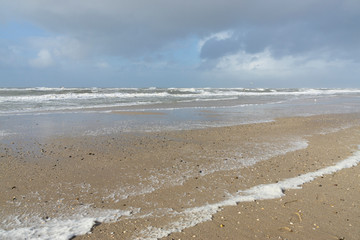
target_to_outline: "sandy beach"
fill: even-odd
[[[294,189],[281,188],[280,197],[275,188],[270,191],[272,197],[265,195],[260,188],[252,198],[246,198],[247,190],[278,183],[324,169],[356,155],[360,141],[360,123],[358,114],[340,114],[276,119],[272,122],[191,130],[116,134],[103,136],[83,136],[47,138],[43,143],[34,141],[3,143],[1,147],[0,175],[1,187],[0,205],[4,232],[12,232],[15,237],[16,229],[22,229],[40,237],[52,231],[68,231],[64,239],[169,239],[357,239],[360,234],[360,195],[359,191],[360,167],[347,168],[319,177]],[[55,222],[60,224],[70,220],[68,225],[51,227]],[[77,232],[68,226],[81,228]],[[18,223],[11,222],[15,217]]]
[[[130,1],[55,1],[3,0],[0,7],[0,240],[258,240],[360,240],[360,30],[360,0],[326,1],[257,1],[251,0],[231,1]]]

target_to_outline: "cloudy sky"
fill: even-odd
[[[180,0],[41,0],[0,0],[0,87],[26,87],[30,86],[69,87],[217,87],[360,87],[360,0]]]

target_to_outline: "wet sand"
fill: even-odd
[[[345,169],[330,175],[326,175],[303,185],[301,189],[286,191],[284,197],[272,200],[264,200],[240,203],[236,206],[229,206],[224,208],[212,217],[212,220],[187,229],[182,232],[173,234],[161,239],[300,239],[338,239],[358,239],[360,235],[360,165],[349,169]],[[327,154],[325,149],[329,149],[329,145],[324,145],[323,141],[316,139],[318,146],[305,150],[297,151],[296,155],[287,153],[284,158],[295,158],[299,161],[303,161],[304,157],[322,160],[323,157],[342,159],[349,153],[347,149],[336,148],[336,154]],[[276,161],[258,165],[256,168],[264,169],[258,174],[265,175],[272,171],[267,169],[272,169]],[[293,166],[287,166],[278,172],[284,172],[294,170]],[[307,165],[306,161],[300,164]]]
[[[285,196],[271,200],[259,200],[239,203],[235,206],[224,206],[207,221],[182,220],[182,226],[174,228],[174,223],[179,222],[185,210],[222,201],[238,191],[262,184],[273,183],[333,165],[357,152],[360,141],[360,119],[358,114],[343,115],[327,115],[278,119],[273,122],[195,130],[98,136],[58,137],[41,142],[17,142],[1,145],[0,172],[1,190],[0,203],[2,216],[20,216],[20,222],[34,215],[42,218],[45,223],[55,218],[70,216],[86,205],[92,210],[119,209],[127,213],[110,223],[102,223],[93,227],[90,234],[79,236],[74,239],[119,239],[154,238],[164,235],[166,239],[356,239],[360,234],[360,195],[359,191],[360,167],[355,167],[324,176],[304,185],[301,189],[285,191]]]
[[[113,111],[111,112],[116,114],[131,115],[165,115],[165,113],[161,112],[156,112],[140,111]]]

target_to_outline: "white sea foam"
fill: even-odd
[[[296,177],[283,180],[276,183],[258,185],[248,189],[239,191],[225,200],[217,203],[186,209],[181,212],[170,213],[176,217],[175,220],[167,225],[160,228],[154,227],[150,227],[142,231],[136,236],[133,237],[136,239],[145,239],[150,240],[164,237],[174,232],[179,232],[185,229],[196,225],[203,222],[211,220],[212,215],[221,210],[222,207],[233,206],[240,202],[247,202],[256,200],[260,200],[281,198],[285,194],[285,190],[294,189],[300,189],[303,184],[313,181],[315,179],[324,175],[328,175],[346,168],[350,168],[360,163],[360,151],[357,151],[354,155],[334,165],[312,172],[307,173]]]
[[[0,140],[7,136],[13,135],[16,133],[12,133],[8,131],[4,130],[0,130]]]
[[[109,222],[117,221],[121,216],[130,216],[133,211],[111,210],[113,209],[105,210],[93,210],[88,206],[84,206],[79,208],[77,213],[69,217],[56,218],[44,220],[45,219],[35,216],[29,216],[26,221],[21,220],[15,221],[17,216],[9,216],[12,224],[6,224],[7,220],[3,220],[2,225],[7,225],[7,228],[12,227],[11,229],[0,229],[0,239],[7,240],[18,240],[22,239],[33,240],[50,240],[54,239],[61,240],[66,240],[78,235],[83,235],[89,232],[96,223]]]
[[[10,133],[8,133],[8,132],[4,130],[0,130],[0,137],[8,136]]]
[[[164,97],[169,96],[169,93],[164,92],[160,93],[101,93],[93,92],[91,93],[77,93],[55,94],[46,94],[38,96],[31,95],[25,96],[1,96],[0,101],[5,102],[20,102],[29,101],[33,102],[38,103],[46,101],[63,100],[77,100],[82,99],[86,100],[95,99],[105,99],[116,98],[120,99],[129,98],[134,98]]]
[[[353,124],[348,124],[344,125],[340,127],[334,128],[330,128],[324,129],[319,132],[320,135],[324,135],[337,132],[347,129],[348,129],[354,126]]]
[[[95,113],[112,113],[114,110],[106,110],[100,111],[96,109],[112,108],[123,107],[129,107],[141,105],[142,106],[161,103],[160,101],[149,102],[137,101],[133,101],[135,102],[121,103],[105,104],[101,104],[86,106],[82,105],[76,106],[70,105],[72,106],[53,106],[43,107],[40,109],[24,108],[20,110],[12,110],[0,111],[0,115],[18,115],[16,116],[25,115],[39,115],[48,114],[49,112],[66,113],[72,112],[73,113],[77,113],[86,111],[88,113],[94,112]],[[141,109],[136,111],[142,111]]]
[[[250,89],[246,91],[237,89],[181,89],[183,88],[175,89],[163,89],[159,90],[153,89],[142,90],[132,89],[98,89],[96,90],[87,88],[77,89],[35,88],[37,89],[0,89],[0,92],[13,91],[19,91],[23,94],[9,96],[9,95],[0,96],[0,101],[19,102],[27,101],[38,102],[53,100],[100,99],[119,98],[119,99],[130,98],[152,98],[157,97],[196,98],[223,96],[246,96],[269,95],[326,95],[337,94],[360,93],[360,89],[300,89],[296,91],[283,90],[271,89],[273,90],[259,89]],[[31,94],[35,90],[44,94]],[[66,90],[66,93],[58,93]]]
[[[284,155],[288,153],[307,148],[308,146],[308,141],[304,139],[300,138],[286,138],[282,139],[278,139],[277,142],[271,143],[266,142],[253,145],[251,147],[253,150],[251,157],[244,157],[241,153],[241,149],[231,149],[227,150],[222,159],[214,159],[213,163],[208,165],[206,169],[204,170],[202,175],[212,174],[212,173],[220,171],[224,171],[237,170],[242,168],[251,166],[259,162],[268,160],[274,157]]]
[[[142,195],[146,194],[151,193],[160,188],[160,187],[154,188],[156,187],[150,186],[142,186],[142,184],[138,184],[141,186],[123,186],[117,190],[112,192],[107,196],[103,197],[105,198],[102,198],[108,200],[109,199],[116,203],[120,200],[126,199],[130,197]]]

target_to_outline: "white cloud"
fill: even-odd
[[[277,72],[277,73],[287,71],[293,68],[293,64],[295,60],[293,57],[286,57],[279,59],[274,59],[268,49],[260,53],[253,54],[249,54],[244,51],[239,52],[239,53],[221,57],[215,68],[219,70],[234,71],[245,71],[261,73]]]
[[[36,57],[28,61],[30,66],[38,68],[43,68],[51,66],[57,64],[65,65],[77,63],[79,60],[83,60],[90,56],[91,52],[82,44],[77,40],[73,38],[61,36],[54,37],[34,37],[28,38],[25,45],[28,52],[38,51],[38,53]]]
[[[219,40],[217,41],[224,40],[228,39],[232,37],[234,32],[232,30],[228,30],[226,31],[222,31],[211,35],[204,38],[200,40],[199,39],[198,46],[198,50],[200,51],[206,42],[212,39]]]
[[[64,58],[75,59],[81,59],[90,54],[85,44],[81,44],[77,39],[63,36],[57,36],[55,37],[34,37],[29,39],[29,45],[32,47],[30,48],[41,49],[45,48],[48,49],[52,52],[55,57]]]
[[[268,48],[264,51],[256,54],[251,54],[241,51],[235,54],[225,56],[220,58],[214,63],[213,67],[207,70],[207,74],[211,76],[219,76],[219,78],[229,78],[240,81],[249,81],[259,82],[266,85],[266,82],[277,84],[280,86],[321,86],[324,82],[331,83],[335,86],[341,85],[340,79],[344,79],[345,75],[347,80],[354,81],[354,77],[349,78],[349,75],[356,76],[359,74],[358,62],[345,59],[331,59],[320,57],[316,58],[312,56],[288,56],[280,58],[274,58]]]
[[[40,68],[50,67],[49,66],[53,65],[54,62],[51,54],[47,49],[43,49],[39,51],[36,58],[29,60],[29,64],[33,67]]]

